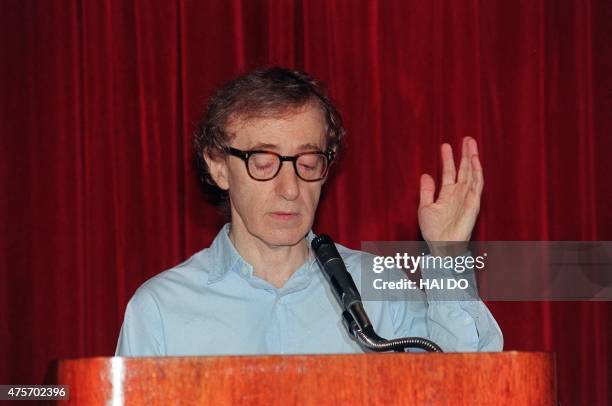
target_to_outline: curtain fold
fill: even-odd
[[[314,227],[357,250],[363,240],[413,240],[419,238],[417,219],[419,177],[422,172],[440,176],[439,143],[448,142],[457,147],[465,135],[477,138],[486,175],[482,211],[473,238],[477,240],[612,240],[612,194],[606,174],[611,171],[612,57],[609,53],[611,8],[607,0],[433,1],[300,0],[162,1],[36,1],[6,0],[0,3],[0,75],[3,85],[0,94],[0,211],[3,215],[0,242],[0,383],[40,383],[50,359],[112,354],[127,301],[140,283],[207,246],[225,220],[202,192],[193,169],[191,140],[193,129],[212,91],[235,74],[260,66],[282,65],[305,70],[324,82],[343,113],[347,129],[347,147],[326,186]],[[498,302],[489,304],[505,334],[507,350],[544,350],[557,352],[560,400],[568,404],[610,404],[610,302]]]

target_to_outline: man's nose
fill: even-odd
[[[295,200],[299,195],[299,179],[296,174],[293,165],[289,162],[283,162],[281,168],[281,169],[276,178],[277,185],[276,186],[278,192],[281,196],[287,200]]]

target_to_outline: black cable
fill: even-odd
[[[407,348],[420,348],[429,352],[443,352],[439,346],[433,342],[427,339],[419,337],[407,337],[388,340],[377,336],[377,339],[366,334],[361,330],[357,328],[355,331],[355,335],[361,345],[375,352],[396,351],[402,352]]]
[[[419,348],[431,352],[443,352],[441,348],[431,340],[419,337],[406,337],[388,340],[381,337],[377,334],[373,328],[367,328],[367,332],[361,329],[349,313],[343,311],[344,323],[351,335],[356,338],[359,344],[372,351],[378,352],[393,351],[402,352],[407,348]]]

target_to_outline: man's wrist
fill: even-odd
[[[447,241],[443,242],[427,242],[430,250],[430,255],[436,257],[454,257],[463,255],[467,252],[468,248],[468,241]]]

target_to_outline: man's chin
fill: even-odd
[[[298,227],[271,227],[268,229],[263,231],[263,239],[268,245],[275,246],[292,246],[301,242],[309,231],[309,228],[302,225]]]

